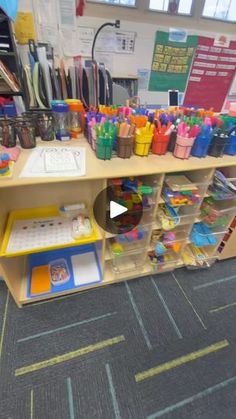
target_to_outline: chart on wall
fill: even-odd
[[[176,89],[182,92],[185,90],[186,85],[195,49],[197,45],[198,37],[193,35],[187,36],[186,42],[176,42],[170,41],[170,33],[159,31],[156,34],[152,64],[149,86],[149,91],[158,91],[165,92],[171,89]]]
[[[228,47],[220,47],[213,39],[205,37],[199,37],[197,49],[194,59],[184,100],[184,105],[203,107],[207,109],[214,107],[214,111],[221,111],[235,76],[236,62],[236,41],[231,41]]]

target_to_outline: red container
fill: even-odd
[[[156,133],[155,132],[152,144],[152,152],[153,154],[162,155],[166,154],[170,138],[170,135],[167,135]]]

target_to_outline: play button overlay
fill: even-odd
[[[110,218],[112,219],[128,211],[128,208],[124,207],[124,206],[117,203],[118,202],[110,201]]]
[[[129,232],[135,228],[141,221],[143,214],[143,209],[142,196],[133,188],[129,188],[122,185],[115,185],[109,186],[100,192],[97,196],[94,203],[93,210],[94,216],[97,223],[102,229],[111,234],[124,234]]]

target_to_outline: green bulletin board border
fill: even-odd
[[[155,91],[166,92],[171,89],[175,89],[181,92],[185,92],[186,85],[188,78],[194,54],[198,41],[198,36],[194,35],[189,35],[187,38],[187,42],[175,42],[169,41],[169,32],[156,31],[156,33],[153,56],[152,62],[152,66],[148,90],[151,91]],[[181,71],[186,71],[183,73],[171,72],[167,72],[164,68],[171,70],[177,71],[179,70],[178,66],[174,65],[170,66],[171,62],[167,62],[171,59],[178,58],[177,54],[171,56],[171,48],[170,51],[170,55],[167,56],[163,53],[157,49],[156,50],[157,46],[163,46],[163,52],[165,47],[178,48],[186,48],[186,53],[185,58],[187,57],[186,61],[182,67]],[[160,67],[161,64],[163,71],[153,71],[153,67]],[[193,48],[192,54],[188,56],[188,48]],[[159,66],[157,59],[161,61]],[[179,57],[181,59],[181,53]],[[161,50],[162,48],[158,48]],[[164,56],[162,59],[162,55]]]

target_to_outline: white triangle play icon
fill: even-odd
[[[112,219],[128,211],[129,210],[125,207],[113,201],[110,201],[110,218]]]

